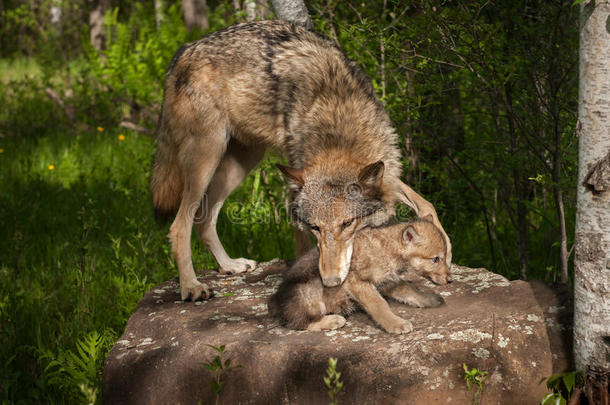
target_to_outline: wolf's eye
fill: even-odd
[[[441,262],[440,261],[440,257],[437,256],[437,257],[432,258],[432,262],[435,263]]]
[[[310,225],[310,229],[314,231],[319,232],[320,230],[320,228],[318,226],[314,225]]]
[[[347,221],[344,221],[342,224],[342,228],[343,230],[349,227],[353,223],[353,219]]]

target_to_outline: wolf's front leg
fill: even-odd
[[[374,286],[370,283],[355,279],[345,281],[345,286],[352,297],[361,304],[367,313],[385,330],[390,333],[397,333],[399,334],[411,332],[413,328],[411,322],[399,317],[392,312],[386,300],[382,297]]]
[[[406,282],[392,287],[387,290],[383,290],[382,293],[400,302],[410,306],[422,308],[429,307],[437,307],[444,304],[444,299],[440,295],[433,293],[428,293],[420,291],[410,283]]]
[[[227,149],[218,167],[214,173],[213,177],[200,205],[195,220],[195,226],[199,236],[219,264],[220,272],[224,274],[232,274],[241,273],[255,269],[257,265],[256,261],[244,258],[233,259],[229,257],[219,239],[216,228],[218,216],[225,200],[242,181],[250,171],[263,157],[266,148],[258,146],[246,146],[232,138],[228,144]]]

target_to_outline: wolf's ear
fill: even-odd
[[[370,188],[376,187],[380,187],[382,183],[384,170],[384,165],[383,161],[378,161],[374,163],[366,166],[360,170],[359,177],[359,183],[365,187]]]
[[[285,176],[296,185],[299,189],[303,187],[304,183],[302,175],[303,175],[303,171],[301,170],[289,167],[279,164],[276,165]]]
[[[409,224],[403,232],[403,240],[408,244],[414,244],[418,242],[420,238],[420,236],[417,232],[414,226],[410,225]]]

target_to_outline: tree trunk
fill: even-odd
[[[156,25],[157,29],[159,29],[162,23],[163,19],[163,0],[154,0],[155,17]]]
[[[610,368],[610,133],[610,47],[610,3],[590,1],[581,5],[580,17],[579,104],[579,169],[577,191],[577,202],[574,301],[574,352],[576,367],[586,372],[587,382],[584,391],[590,403],[601,403],[608,398],[608,376]]]
[[[209,27],[209,23],[207,17],[207,9],[206,0],[182,0],[181,4],[185,23],[186,26],[189,31],[193,29],[198,28],[203,31],[207,30]]]
[[[278,18],[299,24],[309,29],[313,29],[313,24],[303,0],[271,0],[272,5]]]
[[[244,5],[246,16],[247,21],[255,21],[257,17],[256,8],[256,1],[252,0],[245,0]]]
[[[517,222],[517,232],[520,274],[522,280],[527,280],[527,240],[528,236],[527,209],[525,204],[526,194],[522,179],[521,173],[519,169],[521,162],[515,162],[511,162],[512,168],[513,181],[516,198]],[[512,157],[517,155],[517,136],[512,109],[512,88],[511,83],[507,81],[504,88],[507,107],[508,107],[507,116],[509,127],[509,136],[510,140],[509,151]]]
[[[90,24],[90,40],[93,47],[97,50],[103,49],[105,44],[105,36],[103,24],[105,12],[110,8],[110,0],[94,0],[90,2],[89,26]]]

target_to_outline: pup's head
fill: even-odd
[[[381,223],[389,217],[386,206],[382,199],[382,188],[384,168],[383,162],[379,161],[353,170],[336,163],[299,170],[278,165],[280,169],[290,181],[295,195],[290,210],[293,219],[300,227],[310,229],[317,239],[320,253],[319,270],[323,284],[328,287],[338,286],[344,281],[350,268],[353,240],[354,236],[358,230],[368,225]]]
[[[446,261],[446,246],[444,237],[437,227],[431,221],[431,217],[427,218],[419,219],[406,224],[402,234],[402,241],[405,247],[404,251],[405,255],[409,262],[409,270],[406,275],[411,272],[418,276],[428,278],[436,284],[443,285],[451,281],[450,273],[450,269]]]

